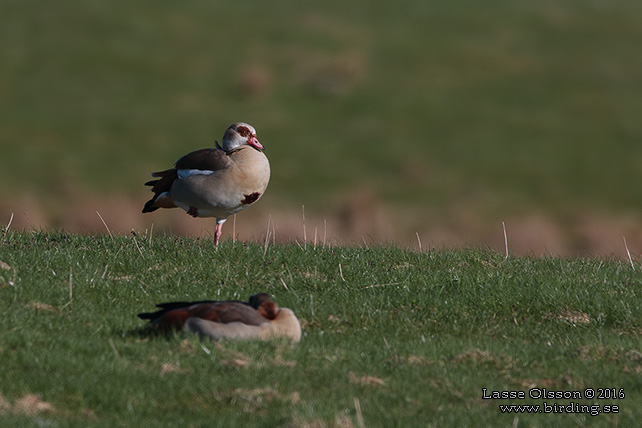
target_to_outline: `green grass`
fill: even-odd
[[[153,426],[358,426],[362,416],[365,426],[562,426],[636,426],[642,416],[640,405],[642,360],[640,349],[642,318],[640,271],[620,261],[514,258],[478,250],[417,252],[386,246],[368,248],[277,246],[225,241],[216,252],[209,241],[157,236],[86,236],[55,232],[7,232],[0,245],[0,426]],[[152,310],[155,303],[177,299],[244,298],[258,291],[270,292],[280,305],[292,308],[302,321],[304,336],[299,344],[203,341],[181,333],[167,338],[150,335],[135,313]],[[619,415],[521,414],[517,417],[499,412],[499,404],[568,404],[570,400],[483,400],[481,389],[527,391],[535,387],[551,390],[583,391],[587,388],[623,388],[625,399],[575,401],[619,405]],[[32,394],[52,407],[31,414],[21,403]]]

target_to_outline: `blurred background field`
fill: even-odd
[[[462,245],[485,246],[504,251],[502,221],[506,223],[511,250],[522,254],[624,256],[623,236],[635,256],[642,251],[642,2],[631,0],[486,1],[302,2],[292,0],[216,2],[201,0],[171,1],[4,1],[0,1],[0,224],[6,226],[13,212],[12,228],[59,228],[83,232],[105,232],[99,211],[112,232],[147,231],[208,236],[213,229],[213,220],[194,220],[179,211],[141,215],[140,210],[150,194],[143,185],[151,171],[166,168],[187,151],[213,145],[230,123],[241,120],[253,124],[272,164],[272,178],[267,193],[257,206],[238,215],[236,233],[242,239],[261,239],[270,218],[278,240],[303,239],[303,205],[308,239],[327,237],[335,243],[390,242],[417,247],[418,234],[425,248]],[[230,220],[224,229],[224,239],[234,232]]]

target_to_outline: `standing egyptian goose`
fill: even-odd
[[[162,309],[155,312],[137,314],[140,319],[149,319],[155,328],[162,331],[180,330],[197,333],[202,336],[218,339],[250,339],[267,340],[278,337],[285,337],[297,343],[301,337],[301,326],[293,311],[287,308],[279,308],[266,293],[260,293],[251,297],[248,303],[236,300],[220,301],[180,302],[165,303],[156,305]]]
[[[270,167],[267,157],[263,154],[264,147],[257,138],[255,129],[247,123],[239,122],[231,125],[224,134],[221,146],[194,151],[180,158],[172,169],[151,173],[159,179],[144,183],[152,188],[154,195],[145,205],[142,212],[152,212],[160,208],[181,208],[194,217],[216,217],[216,225],[213,241],[217,247],[222,231],[222,226],[228,217],[254,204],[263,194],[267,188],[270,176]]]

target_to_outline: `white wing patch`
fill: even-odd
[[[178,169],[177,172],[179,178],[184,178],[196,175],[210,175],[214,173],[214,171],[210,170],[188,169]]]

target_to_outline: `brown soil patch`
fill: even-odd
[[[349,381],[352,383],[361,385],[372,386],[378,386],[385,385],[385,381],[380,378],[374,376],[366,375],[361,376],[357,375],[353,372],[349,372]]]
[[[52,412],[56,409],[49,403],[44,401],[36,394],[27,394],[17,399],[13,404],[3,396],[0,393],[0,415],[10,413],[17,414],[32,415],[43,412]]]

